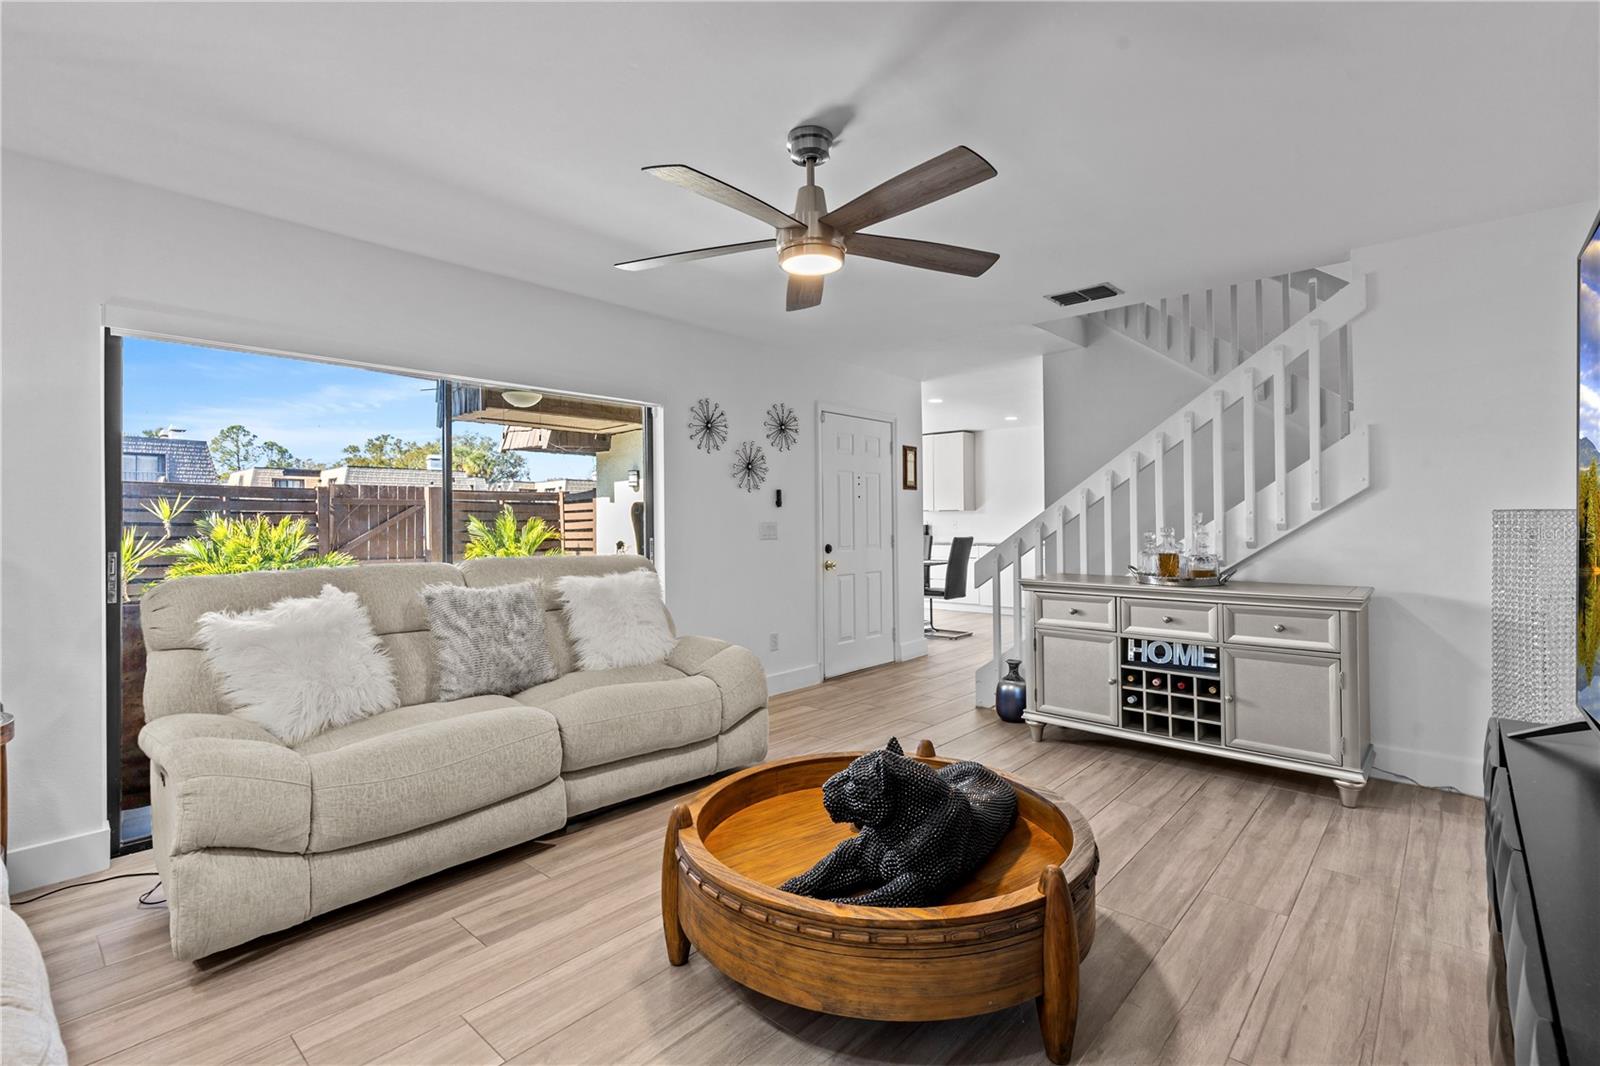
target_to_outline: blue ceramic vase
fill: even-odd
[[[1017,659],[1007,659],[1009,670],[999,682],[996,690],[995,703],[997,715],[1001,720],[1014,723],[1022,721],[1022,716],[1026,706],[1026,688],[1025,683],[1019,672],[1021,661]]]

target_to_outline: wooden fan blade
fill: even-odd
[[[789,275],[787,284],[786,311],[794,311],[818,306],[822,300],[824,276],[809,276]]]
[[[804,225],[800,221],[750,194],[686,165],[661,165],[642,168],[645,172],[746,214],[778,229]]]
[[[618,269],[633,271],[644,270],[666,265],[716,257],[752,250],[765,249],[771,250],[775,248],[775,238],[727,245],[709,247],[613,264]]]
[[[965,146],[958,146],[887,181],[823,216],[822,222],[848,234],[936,201],[995,176],[997,172],[986,160]]]
[[[847,239],[847,254],[866,257],[909,266],[972,277],[982,276],[998,259],[999,255],[995,253],[938,243],[857,233]]]

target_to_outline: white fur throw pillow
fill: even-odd
[[[676,643],[662,600],[658,578],[652,570],[642,569],[598,576],[570,576],[558,579],[556,587],[564,602],[563,614],[580,670],[595,670],[662,662]]]
[[[238,715],[258,724],[288,745],[295,745],[331,727],[344,725],[398,706],[399,698],[393,667],[371,625],[370,619],[357,593],[341,591],[329,583],[317,597],[283,599],[263,609],[239,613],[209,612],[198,619],[198,636],[206,660]]]

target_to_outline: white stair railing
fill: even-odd
[[[1025,573],[1066,572],[1113,575],[1137,557],[1142,533],[1173,525],[1192,538],[1198,515],[1227,565],[1236,565],[1367,487],[1370,469],[1367,430],[1351,416],[1348,325],[1367,308],[1367,278],[1358,275],[1327,300],[1318,299],[1286,328],[1205,386],[1202,392],[977,560],[973,568],[975,589],[994,582],[991,613],[994,656],[975,679],[978,705],[990,706],[1003,659],[1019,658],[1032,670],[1031,640],[1021,584]],[[1003,580],[1011,585],[1012,642],[1003,641],[1005,598],[999,592]],[[1332,347],[1339,361],[1336,390],[1325,381],[1325,350]],[[1118,551],[1118,516],[1126,516],[1126,553]],[[1209,436],[1209,462],[1202,463],[1196,437]],[[1309,383],[1298,406],[1291,384],[1298,377]],[[1142,504],[1141,483],[1151,485],[1150,508]],[[1271,475],[1263,480],[1257,467],[1266,468],[1269,446]],[[1258,439],[1258,418],[1270,434]],[[1239,407],[1236,424],[1228,415]],[[1332,395],[1339,408],[1327,406]]]
[[[1333,267],[1300,271],[1210,287],[1098,312],[1095,320],[1212,380],[1225,374],[1317,309],[1320,303],[1336,295],[1349,283]]]

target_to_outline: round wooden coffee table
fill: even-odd
[[[674,966],[686,963],[691,944],[728,977],[774,999],[824,1013],[874,1020],[915,1021],[964,1018],[1036,1000],[1046,1054],[1055,1063],[1068,1061],[1076,1022],[1079,966],[1094,937],[1097,851],[1088,822],[1076,809],[1008,776],[1020,801],[1017,824],[974,877],[939,907],[883,908],[830,903],[779,891],[775,886],[810,867],[853,829],[830,821],[822,806],[821,784],[860,753],[836,753],[784,759],[753,767],[720,780],[671,812],[666,834],[662,878],[662,914],[668,956]],[[948,765],[925,740],[916,755],[931,765]]]

